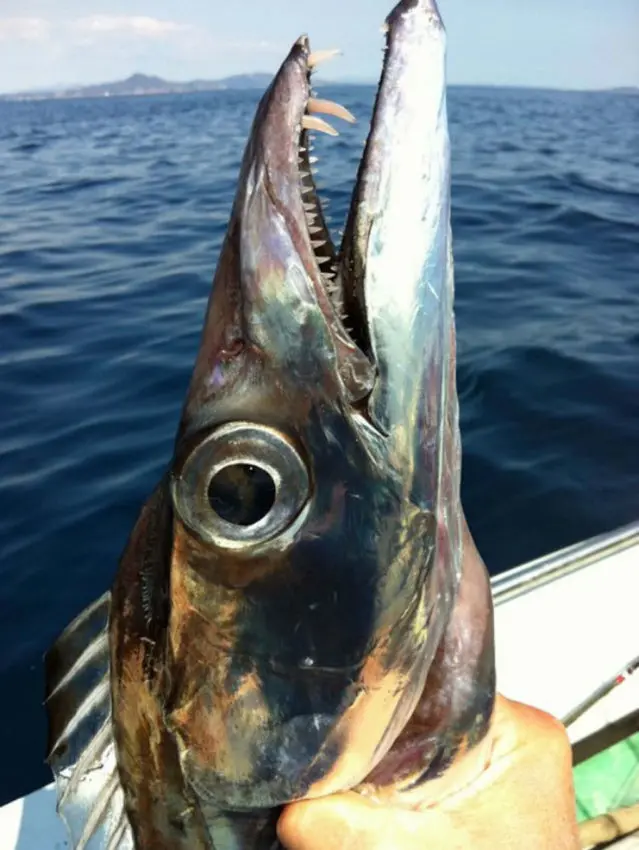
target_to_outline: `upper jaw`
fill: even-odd
[[[260,255],[258,241],[271,252],[270,260],[279,257],[282,261],[278,269],[282,283],[276,296],[281,305],[287,301],[287,290],[294,289],[294,300],[303,289],[306,303],[321,314],[325,330],[315,352],[326,360],[333,360],[349,401],[359,401],[370,393],[374,376],[373,364],[358,348],[347,326],[339,277],[339,252],[332,240],[315,184],[312,152],[313,132],[337,133],[326,119],[325,114],[348,121],[356,120],[344,107],[315,97],[311,87],[311,77],[316,65],[335,51],[311,52],[308,38],[304,35],[295,43],[260,104],[245,158],[246,180],[240,180],[248,187],[237,212],[241,221],[246,257]],[[292,305],[291,316],[303,327],[308,316]],[[265,279],[264,262],[254,278]],[[289,326],[287,331],[292,341],[297,336]],[[260,193],[267,195],[270,203],[263,204]],[[247,268],[248,276],[257,269]]]

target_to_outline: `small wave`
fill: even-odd
[[[46,145],[46,141],[41,141],[23,142],[10,149],[10,152],[19,154],[24,153],[34,153],[42,149]]]
[[[66,195],[72,193],[89,192],[93,190],[107,187],[111,188],[126,182],[125,178],[115,175],[107,177],[92,177],[72,178],[55,182],[41,187],[39,191],[43,196],[58,195]]]
[[[612,196],[636,200],[639,196],[639,179],[635,188],[627,179],[620,185],[618,180],[610,178],[606,180],[602,178],[598,179],[593,175],[587,175],[581,172],[572,170],[567,172],[564,177],[567,188],[571,189],[586,190],[600,196],[608,198]]]

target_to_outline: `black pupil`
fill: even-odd
[[[209,486],[208,496],[211,507],[220,518],[232,524],[240,526],[252,526],[267,515],[275,502],[276,490],[274,482],[269,473],[259,467],[248,464],[234,464],[223,469],[213,478]]]

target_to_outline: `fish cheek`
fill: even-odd
[[[165,483],[157,489],[142,510],[122,558],[113,590],[110,626],[112,703],[113,726],[119,776],[124,790],[127,813],[139,850],[156,850],[160,847],[170,847],[179,850],[211,850],[202,816],[186,790],[181,774],[177,750],[164,721],[160,691],[164,661],[164,642],[162,638],[166,624],[166,582],[169,552],[157,543],[170,525],[171,510]]]
[[[232,659],[221,655],[210,660],[215,668],[205,681],[200,681],[200,687],[185,700],[182,692],[174,702],[167,716],[167,723],[174,734],[177,742],[185,775],[198,787],[204,787],[215,793],[215,788],[224,788],[228,784],[245,786],[256,780],[257,765],[260,761],[259,745],[269,726],[270,716],[262,694],[261,684],[255,671],[249,671],[232,683],[230,669]],[[220,802],[224,802],[223,793]]]
[[[242,585],[248,581],[251,570],[245,564],[244,569],[228,556],[222,557],[210,547],[197,541],[176,520],[171,572],[171,593],[172,605],[169,629],[170,663],[165,707],[167,724],[175,736],[187,772],[209,773],[241,782],[251,782],[255,760],[252,742],[259,739],[259,730],[268,724],[268,711],[262,696],[262,686],[254,666],[247,661],[237,670],[235,660],[240,622],[247,613]],[[255,566],[258,571],[271,569],[270,563]],[[234,577],[240,587],[231,586]]]

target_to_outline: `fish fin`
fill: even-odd
[[[57,811],[67,827],[73,850],[134,850],[133,836],[125,809],[124,793],[118,771],[112,723],[108,626],[112,594],[107,593],[89,606],[68,626],[45,657],[46,681],[46,704],[49,722],[48,762],[54,772],[57,795]]]

